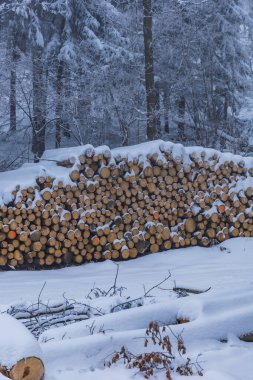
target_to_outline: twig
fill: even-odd
[[[114,291],[112,295],[115,295],[116,293],[116,289],[117,281],[119,270],[119,264],[115,263],[114,263],[117,267],[116,273],[113,286],[106,292],[105,296],[107,296],[113,288]]]
[[[144,297],[147,297],[149,293],[153,290],[158,287],[165,282],[171,277],[171,273],[169,271],[169,275],[165,277],[165,279],[160,282],[152,287],[147,291],[144,291],[144,296],[141,296],[131,300],[127,301],[115,306],[111,309],[111,312],[114,312],[115,310],[115,309],[124,307],[124,305],[126,305],[130,303],[133,303],[140,300]]]
[[[41,295],[46,285],[46,281],[45,281],[42,287],[38,296],[38,307],[39,309],[40,299]]]

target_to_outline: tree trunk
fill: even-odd
[[[62,85],[63,77],[64,65],[62,61],[58,62],[57,70],[56,87],[57,97],[56,112],[55,110],[56,118],[56,122],[55,126],[56,130],[55,135],[55,148],[59,148],[61,144],[61,137],[62,117],[62,113],[63,107],[62,100],[63,102],[62,95]]]
[[[92,129],[91,122],[91,96],[89,90],[89,84],[87,76],[84,71],[82,67],[80,67],[77,74],[79,83],[78,84],[78,88],[77,111],[77,123],[80,142],[86,144],[91,142],[93,135],[96,131]]]
[[[165,90],[164,90],[163,94],[163,98],[164,116],[164,130],[167,134],[168,133],[170,132],[169,123],[169,96],[167,91]]]
[[[157,136],[157,126],[156,103],[156,96],[154,76],[153,50],[153,46],[152,15],[152,0],[143,0],[143,21],[144,43],[145,71],[146,98],[147,106],[147,136],[148,140],[154,140]]]
[[[202,139],[201,130],[201,125],[199,115],[199,111],[196,104],[195,98],[195,94],[192,94],[192,106],[193,118],[196,134],[196,138],[199,142],[203,143]]]
[[[161,121],[160,116],[161,112],[160,99],[160,92],[158,87],[156,86],[155,90],[156,102],[156,110],[155,108],[156,113],[157,131],[157,138],[160,138],[161,136]]]
[[[14,132],[15,130],[16,132],[16,67],[17,55],[16,50],[14,46],[14,41],[12,41],[11,44],[11,61],[10,82],[10,131]]]
[[[10,88],[10,131],[16,131],[16,69],[14,68],[11,69]]]
[[[43,153],[45,149],[45,136],[46,114],[46,97],[45,80],[43,66],[43,58],[42,49],[38,46],[33,48],[33,55],[32,59],[33,67],[33,132],[32,147],[32,151],[34,155],[34,161],[38,162]]]
[[[129,130],[127,124],[128,123],[125,123],[122,119],[120,122],[121,126],[122,136],[122,146],[128,146],[129,144]]]
[[[178,119],[179,117],[178,126],[178,137],[180,141],[185,141],[185,110],[186,106],[185,97],[183,96],[181,96],[179,100],[178,107]]]
[[[224,96],[224,107],[223,111],[224,123],[224,130],[225,128],[226,132],[229,132],[232,136],[233,134],[231,130],[228,131],[228,106],[229,108],[228,101],[228,97],[226,93]]]
[[[227,93],[224,97],[224,121],[227,122],[228,116],[228,106]]]
[[[64,124],[63,135],[68,138],[72,137],[71,136],[71,129],[69,119],[69,100],[70,100],[72,96],[71,89],[71,75],[69,67],[66,65],[65,64],[64,73],[64,97],[65,95],[64,105],[65,109],[64,110]]]

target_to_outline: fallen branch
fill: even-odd
[[[127,308],[131,308],[129,307],[125,307],[127,306],[143,300],[143,298],[148,297],[152,290],[156,289],[154,288],[159,288],[159,286],[166,282],[171,276],[171,274],[169,271],[169,275],[165,277],[165,279],[160,282],[152,287],[147,291],[145,291],[145,286],[144,289],[144,295],[136,298],[132,300],[127,301],[118,305],[117,305],[111,309],[111,312],[113,312],[118,308],[124,309]]]
[[[252,344],[253,340],[253,332],[245,334],[244,334],[239,337],[240,340],[246,342],[251,342]]]
[[[193,294],[200,294],[208,292],[211,288],[210,286],[208,289],[204,290],[191,289],[187,288],[179,287],[175,287],[174,286],[173,291],[178,293],[179,292],[184,293],[182,292]]]

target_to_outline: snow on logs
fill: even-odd
[[[44,375],[44,366],[42,361],[40,358],[42,354],[38,343],[31,333],[27,330],[25,326],[12,317],[1,314],[0,317],[0,334],[1,338],[0,345],[0,374],[4,376],[4,378],[8,378],[12,380],[41,380]]]
[[[0,267],[28,268],[53,267],[107,259],[128,259],[150,252],[157,252],[174,248],[199,245],[206,246],[223,241],[231,237],[253,237],[253,159],[233,155],[199,147],[186,148],[181,145],[160,141],[111,150],[107,147],[94,148],[89,145],[80,147],[46,151],[39,164],[26,164],[21,169],[0,174]]]

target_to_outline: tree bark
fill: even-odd
[[[46,115],[46,98],[45,79],[43,65],[43,53],[41,48],[36,45],[33,49],[32,64],[33,62],[33,128],[32,147],[32,151],[34,155],[34,161],[38,162],[43,153],[45,149],[45,137]]]
[[[157,136],[157,124],[156,103],[156,96],[154,74],[154,68],[153,45],[153,33],[152,26],[153,22],[152,15],[152,0],[143,0],[143,21],[144,43],[145,71],[146,98],[147,106],[147,136],[148,140],[154,140]]]
[[[63,82],[62,84],[63,79],[64,65],[62,61],[58,62],[57,70],[56,87],[57,97],[56,112],[55,110],[56,116],[56,122],[55,126],[56,130],[55,135],[55,148],[59,148],[61,144],[61,135],[62,119],[63,101],[62,96],[62,92]]]

